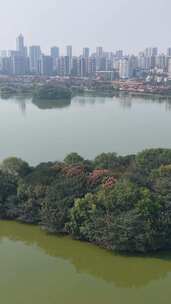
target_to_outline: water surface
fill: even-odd
[[[171,100],[162,100],[150,97],[146,98],[125,96],[116,97],[84,96],[78,96],[69,101],[59,101],[61,102],[34,100],[21,98],[0,99],[0,160],[10,156],[18,156],[33,164],[51,160],[62,160],[70,152],[77,152],[86,158],[92,159],[98,154],[105,152],[116,152],[123,155],[137,152],[149,147],[160,147],[171,148],[171,140],[170,136],[171,124]]]
[[[69,238],[50,236],[41,231],[38,227],[23,225],[17,223],[4,221],[0,223],[0,301],[4,304],[54,304],[58,303],[63,304],[137,304],[169,304],[171,297],[171,257],[166,254],[158,255],[151,257],[140,257],[119,256],[98,248],[89,244],[74,241]]]

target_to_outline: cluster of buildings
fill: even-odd
[[[55,76],[65,77],[68,76],[97,79],[107,81],[122,79],[122,80],[129,79],[143,79],[155,76],[157,75],[156,81],[171,79],[171,47],[164,53],[160,54],[157,47],[150,48],[146,48],[145,51],[141,52],[137,55],[125,55],[121,49],[115,52],[105,52],[102,47],[97,47],[95,53],[90,53],[90,49],[87,47],[83,48],[82,54],[79,56],[73,56],[72,46],[67,46],[66,49],[65,55],[61,55],[59,47],[55,46],[50,49],[49,55],[45,55],[42,51],[39,45],[30,46],[29,48],[25,47],[24,38],[21,33],[16,40],[16,50],[8,51],[0,51],[0,74],[5,75],[32,75]]]

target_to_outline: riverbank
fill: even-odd
[[[147,252],[171,249],[171,230],[170,226],[171,218],[170,208],[171,170],[171,149],[150,149],[136,155],[118,156],[114,153],[102,154],[96,157],[94,161],[85,160],[76,153],[69,154],[63,162],[50,162],[41,164],[36,167],[31,167],[24,161],[14,158],[7,159],[1,164],[0,179],[0,192],[1,196],[0,213],[0,218],[20,221],[26,223],[38,224],[51,233],[70,234],[73,238],[92,243],[113,251],[132,252]]]

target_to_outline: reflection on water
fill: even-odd
[[[70,99],[58,100],[44,100],[36,99],[32,99],[32,103],[38,107],[40,109],[44,110],[48,109],[63,108],[67,107],[71,105],[71,101]]]
[[[115,255],[111,253],[88,244],[74,241],[67,237],[57,237],[48,235],[37,227],[19,224],[17,223],[3,221],[5,222],[0,222],[0,240],[7,238],[13,241],[19,241],[30,247],[31,246],[35,251],[35,245],[42,250],[46,255],[59,258],[67,261],[75,267],[78,273],[82,274],[86,273],[96,278],[102,279],[106,282],[111,283],[118,287],[127,288],[139,288],[148,285],[150,282],[163,279],[167,277],[167,274],[171,272],[171,254],[164,253],[159,255],[154,255],[151,257],[145,256],[147,257],[139,256],[139,257]],[[2,244],[0,241],[0,249],[2,249]]]
[[[60,100],[56,101],[48,100],[35,100],[25,97],[14,97],[7,100],[0,99],[0,138],[1,142],[0,159],[3,159],[12,155],[20,157],[33,165],[42,162],[48,161],[63,160],[68,153],[75,151],[84,157],[91,159],[103,152],[115,152],[121,155],[129,154],[133,154],[147,148],[171,148],[170,134],[171,124],[170,114],[171,108],[171,103],[170,99],[146,97],[120,94],[119,97],[83,95],[73,97],[71,100]]]
[[[60,100],[44,100],[32,98],[27,98],[29,97],[23,95],[14,97],[9,96],[1,96],[1,100],[7,101],[14,102],[18,105],[20,110],[22,114],[26,114],[27,108],[27,104],[31,103],[41,110],[52,109],[59,109],[71,106],[73,103],[77,103],[83,106],[88,105],[103,104],[111,101],[118,102],[120,106],[126,109],[131,109],[134,103],[145,104],[143,103],[150,104],[155,103],[164,105],[166,111],[171,111],[171,97],[163,97],[155,95],[134,95],[123,93],[116,93],[113,97],[101,95],[95,96],[97,95],[82,95],[74,97],[72,100],[68,99]]]

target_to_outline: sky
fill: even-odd
[[[76,55],[81,52],[82,48],[88,46],[94,51],[96,46],[102,45],[106,51],[114,51],[118,49],[122,49],[127,53],[135,53],[149,46],[158,46],[163,51],[171,45],[171,0],[27,0],[0,0],[0,50],[15,48],[16,37],[19,33],[23,33],[26,45],[32,45],[39,44],[44,52],[48,52],[49,48],[54,45],[60,46],[63,50],[66,45],[73,45],[73,51]]]

